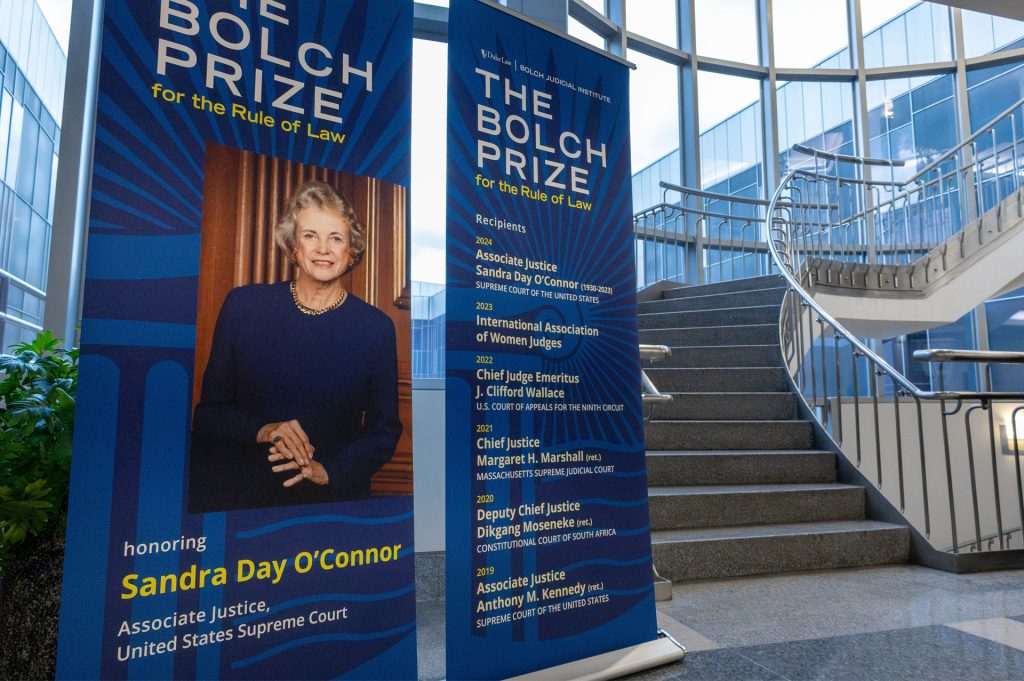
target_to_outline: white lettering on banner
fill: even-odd
[[[374,62],[356,63],[348,53],[335,54],[326,46],[313,42],[303,42],[292,56],[272,52],[273,25],[258,26],[258,40],[253,40],[256,29],[243,18],[228,11],[218,11],[207,18],[202,16],[198,5],[191,0],[160,0],[160,28],[168,34],[158,39],[156,73],[166,76],[177,70],[202,69],[205,88],[212,91],[222,84],[234,98],[249,99],[256,103],[267,103],[270,107],[302,115],[307,113],[301,104],[304,89],[312,86],[314,102],[310,113],[314,118],[341,125],[340,105],[344,92],[340,87],[357,86],[372,93],[374,84]],[[258,0],[258,21],[289,26],[288,7],[283,0]],[[207,34],[217,46],[232,54],[202,54],[197,46]],[[290,77],[297,69],[313,79],[323,79],[323,83],[310,83]],[[275,84],[277,95],[269,102],[265,102],[267,84]],[[249,0],[235,0],[240,10],[248,10]],[[258,64],[247,71],[242,64]],[[276,70],[290,70],[287,74]]]

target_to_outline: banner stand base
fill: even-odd
[[[648,642],[510,678],[505,681],[599,681],[617,678],[680,660],[684,658],[687,649],[662,630],[659,630],[657,639]]]

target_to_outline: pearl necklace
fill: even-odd
[[[290,282],[290,290],[294,303],[300,312],[307,315],[320,315],[331,311],[337,308],[344,303],[349,293],[343,288],[340,297],[333,303],[324,308],[318,309],[311,308],[304,305],[299,301],[295,279]]]

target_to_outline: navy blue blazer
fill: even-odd
[[[397,360],[394,324],[383,312],[350,294],[342,306],[321,315],[306,315],[296,308],[287,282],[277,284],[244,286],[231,290],[218,315],[209,362],[203,380],[201,397],[194,413],[190,505],[192,512],[363,498],[370,496],[370,477],[393,456],[402,428],[398,413]],[[267,458],[269,445],[256,443],[257,433],[265,424],[297,419],[315,447],[314,458],[326,468],[330,482],[324,487],[305,480],[290,489],[281,484],[294,473],[273,473]]]

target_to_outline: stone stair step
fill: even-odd
[[[798,420],[752,421],[701,420],[668,420],[648,422],[645,426],[646,450],[666,449],[681,450],[753,450],[778,449],[782,450],[809,449],[813,448],[813,431],[810,422]]]
[[[649,368],[644,370],[660,392],[683,393],[780,392],[789,390],[789,381],[785,370],[780,367],[747,367],[737,368],[717,367],[715,368]]]
[[[670,392],[673,401],[653,406],[654,420],[791,420],[796,418],[796,402],[794,396],[787,392],[753,392]]]
[[[855,567],[906,562],[909,554],[909,529],[902,526],[873,521],[861,520],[677,530],[661,530],[652,532],[652,546],[654,565],[661,575],[674,581],[709,579],[835,568]]]
[[[645,368],[670,368],[759,367],[782,366],[782,355],[777,340],[774,344],[718,346],[683,346],[671,347],[672,354],[666,358],[645,364]]]
[[[672,347],[697,346],[725,346],[773,344],[778,346],[778,323],[767,324],[659,329],[640,329],[640,342],[644,344],[660,344]]]
[[[743,307],[713,309],[707,310],[652,312],[639,315],[639,328],[644,329],[679,328],[688,328],[712,326],[726,326],[760,324],[778,324],[780,309],[778,305],[762,305]]]
[[[830,452],[814,450],[762,451],[655,451],[647,451],[646,461],[649,486],[750,484],[817,483],[836,482],[836,456]]]
[[[697,286],[686,286],[663,291],[663,299],[686,298],[713,294],[755,290],[778,287],[783,285],[784,279],[778,275],[769,275],[767,276],[755,277],[719,282]]]
[[[700,528],[731,526],[864,519],[865,495],[863,487],[834,483],[802,484],[719,485],[656,487],[649,490],[649,505],[652,530]]]
[[[769,288],[672,298],[646,302],[639,304],[640,314],[676,311],[703,310],[726,308],[733,308],[764,305],[774,305],[777,309],[787,290],[784,286]]]

